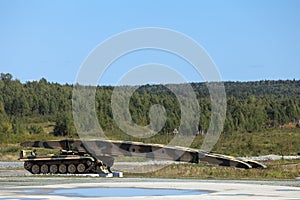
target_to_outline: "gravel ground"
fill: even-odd
[[[12,169],[19,168],[23,168],[23,162],[0,162],[0,169]]]
[[[4,186],[11,185],[13,186],[18,185],[36,185],[55,184],[56,182],[65,183],[70,183],[77,182],[75,183],[90,182],[101,182],[104,180],[113,180],[122,181],[128,179],[122,178],[115,178],[111,179],[109,178],[105,179],[101,178],[79,177],[57,176],[55,177],[51,175],[33,175],[25,170],[23,168],[23,162],[0,162],[0,185],[6,185]],[[300,177],[293,181],[266,181],[232,180],[202,180],[205,182],[233,183],[261,184],[273,185],[290,186],[295,186],[300,187]],[[146,162],[115,162],[117,168],[121,168],[131,167],[134,165],[138,166],[143,165],[148,166],[162,164],[160,165],[166,164],[170,164],[170,162],[160,161],[150,161]],[[151,179],[152,181],[159,180],[159,181],[164,180],[169,180],[167,179]],[[130,179],[132,181],[136,181],[140,179]],[[125,177],[126,177],[126,172],[124,173]],[[196,181],[202,181],[201,179]]]
[[[141,162],[115,162],[114,166],[118,167],[119,169],[119,166],[140,166],[161,165],[166,165],[175,163],[179,163],[181,162],[169,161],[159,161],[149,160],[151,161]],[[276,155],[270,154],[272,155],[268,155],[253,157],[240,157],[238,158],[244,159],[248,159],[258,161],[278,160],[283,159],[300,159],[300,156],[284,156]],[[23,168],[23,162],[4,162],[0,161],[0,169],[8,169]]]
[[[257,161],[261,161],[276,160],[285,159],[287,160],[300,159],[300,156],[284,156],[276,155],[270,154],[272,155],[267,155],[255,157],[240,157],[243,158]]]

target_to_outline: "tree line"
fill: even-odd
[[[1,73],[0,78],[0,134],[37,133],[41,133],[43,129],[33,126],[34,122],[43,122],[50,121],[55,122],[54,135],[76,135],[76,130],[73,122],[72,113],[72,95],[73,85],[67,84],[50,83],[44,77],[38,81],[30,81],[22,84],[18,79],[14,79],[12,75],[8,73]],[[264,81],[242,82],[224,82],[226,94],[227,104],[226,118],[223,132],[227,133],[234,132],[250,132],[259,131],[271,128],[277,128],[285,124],[292,122],[299,123],[300,115],[300,80],[262,80]],[[152,105],[159,104],[165,107],[166,121],[160,132],[162,134],[172,133],[172,131],[180,125],[181,110],[179,102],[176,95],[165,85],[143,85],[133,92],[129,104],[129,111],[132,122],[140,126],[146,126],[150,124],[149,111]],[[95,106],[99,122],[104,131],[120,131],[118,125],[113,118],[113,114],[111,106],[111,100],[114,87],[110,86],[96,86]],[[185,127],[186,131],[192,129],[195,134],[204,134],[207,132],[211,119],[211,101],[208,89],[205,83],[191,83],[199,104],[200,116],[196,116],[200,122],[198,127]],[[186,84],[176,84],[178,91],[183,93],[185,89]],[[117,94],[117,98],[123,98],[122,92]],[[185,102],[189,108],[189,102]]]

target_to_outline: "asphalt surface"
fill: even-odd
[[[49,177],[27,176],[29,177],[1,177],[0,199],[20,199],[24,200],[35,199],[83,199],[87,198],[92,199],[144,199],[200,199],[206,200],[211,199],[217,199],[221,200],[228,199],[233,200],[238,199],[249,200],[247,199],[274,200],[293,200],[300,199],[300,187],[272,185],[262,182],[222,181],[215,180],[213,181],[202,180],[170,179],[127,178],[87,178]],[[168,190],[181,191],[185,192],[180,195],[164,195],[164,192],[150,195],[145,193],[138,194],[129,192],[133,189],[141,189],[139,190],[151,189],[152,193]],[[103,189],[114,189],[115,193],[102,193]],[[200,194],[195,194],[196,190]]]

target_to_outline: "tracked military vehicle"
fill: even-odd
[[[20,155],[19,161],[24,161],[24,168],[33,174],[45,174],[49,173],[54,174],[71,174],[94,173],[107,173],[111,172],[109,167],[105,166],[102,161],[92,156],[86,152],[81,152],[74,150],[70,148],[70,143],[73,141],[65,140],[60,141],[56,141],[34,142],[35,143],[28,142],[22,143],[21,146],[34,147],[52,149],[59,149],[61,154],[55,155],[56,154],[38,155],[36,150],[21,150]],[[38,146],[41,144],[42,142],[42,146]]]
[[[201,151],[192,148],[168,146],[157,144],[149,144],[137,142],[132,142],[108,140],[89,140],[85,141],[77,140],[63,140],[59,141],[43,141],[27,142],[21,143],[21,146],[26,147],[44,148],[51,149],[56,149],[60,150],[60,155],[37,155],[35,150],[22,150],[19,160],[24,161],[24,168],[33,174],[46,173],[58,174],[56,173],[64,174],[68,173],[72,174],[79,173],[109,173],[114,161],[114,156],[142,157],[163,160],[168,160],[192,163],[198,163],[202,162],[219,165],[220,166],[228,166],[247,169],[256,168],[266,168],[266,166],[256,161],[241,159],[216,153]]]
[[[54,174],[60,173],[61,174],[71,173],[69,174],[82,173],[88,173],[103,172],[107,173],[104,165],[99,161],[92,157],[88,155],[80,155],[76,153],[63,151],[60,155],[36,155],[36,151],[28,151],[24,150],[21,151],[20,160],[24,162],[24,168],[33,174],[38,174],[40,173],[45,174],[49,173]]]

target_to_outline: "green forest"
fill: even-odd
[[[0,82],[0,134],[4,135],[25,133],[36,134],[43,133],[44,128],[35,124],[46,122],[54,122],[54,127],[51,133],[55,136],[76,136],[76,130],[73,123],[72,114],[72,95],[73,85],[67,84],[62,85],[57,83],[51,83],[43,78],[38,81],[33,81],[22,83],[17,79],[8,73],[1,73]],[[246,82],[224,82],[226,92],[227,104],[226,119],[223,131],[225,133],[239,132],[240,133],[248,133],[260,131],[268,129],[274,129],[289,125],[296,128],[299,126],[300,112],[300,80],[279,80],[275,81],[267,80],[262,81]],[[149,108],[155,104],[160,104],[164,106],[167,114],[166,122],[160,133],[163,134],[171,133],[173,129],[178,127],[180,122],[180,107],[175,95],[169,89],[163,85],[145,85],[138,88],[131,97],[129,107],[130,113],[133,121],[139,125],[144,126],[149,123]],[[116,123],[114,122],[111,107],[111,97],[114,87],[110,86],[97,86],[95,100],[95,106],[99,122],[104,131],[111,132],[120,132]],[[208,90],[205,83],[191,83],[193,89],[197,97],[201,113],[199,117],[200,121],[198,129],[195,133],[205,134],[209,126],[211,111],[211,102]],[[178,87],[184,88],[184,84],[178,84]]]

